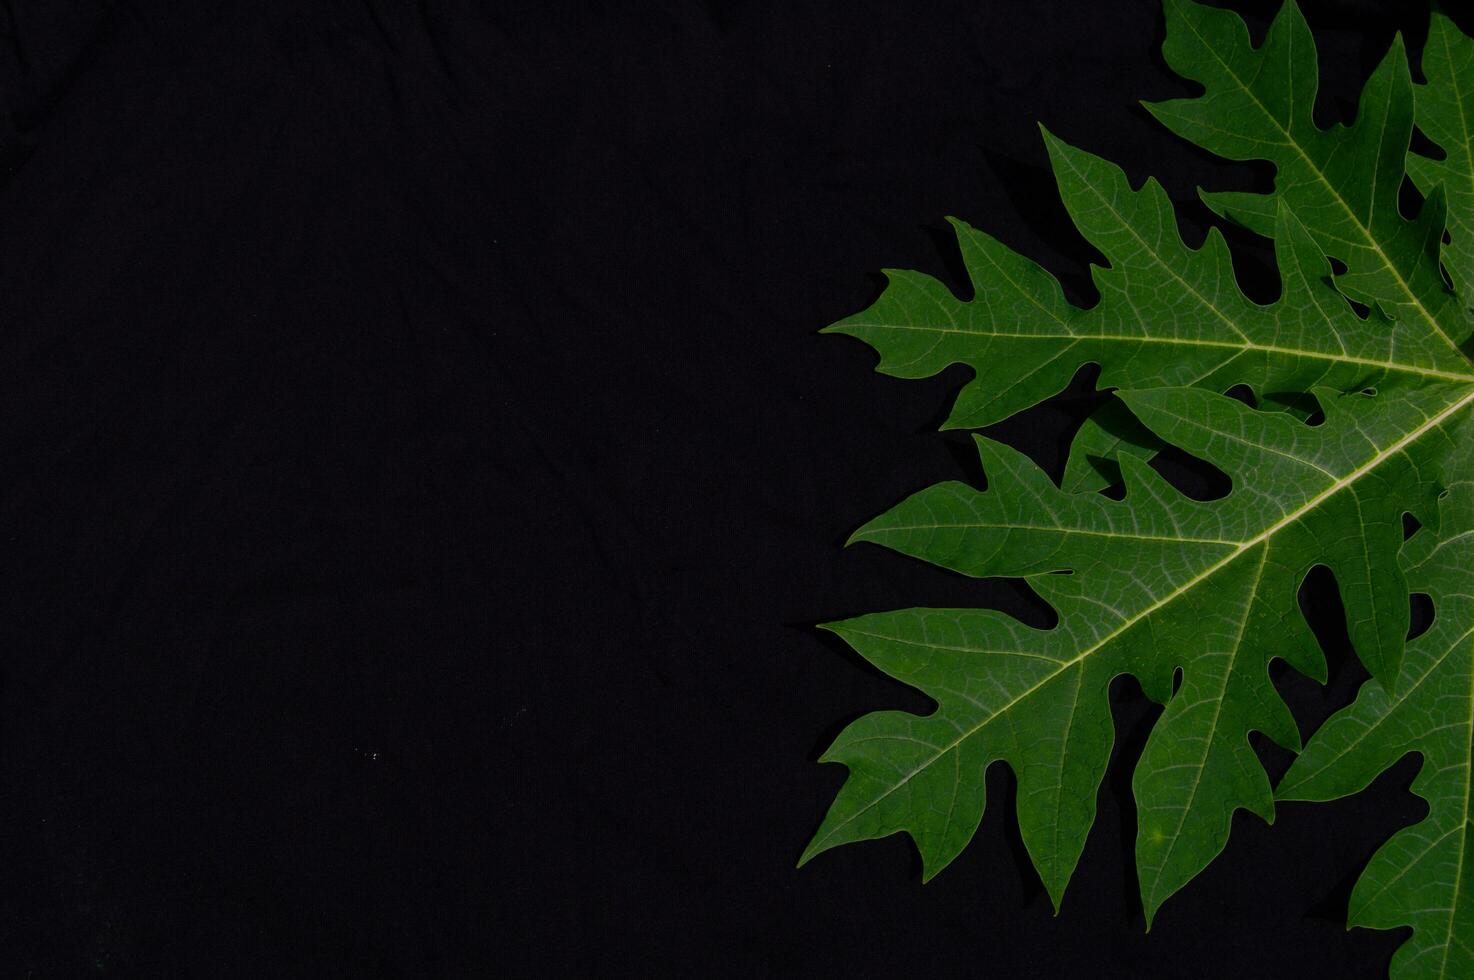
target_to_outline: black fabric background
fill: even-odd
[[[1209,219],[1192,189],[1266,186],[1267,170],[1215,162],[1156,127],[1135,101],[1190,93],[1155,54],[1164,28],[1155,1],[656,3],[636,8],[513,2],[115,3],[12,0],[0,29],[0,976],[559,976],[1381,977],[1402,934],[1343,930],[1349,886],[1376,845],[1421,814],[1408,758],[1359,796],[1326,806],[1283,805],[1274,828],[1240,813],[1227,852],[1144,928],[1131,870],[1130,768],[1158,711],[1125,679],[1112,690],[1119,742],[1086,852],[1057,919],[1021,849],[1007,770],[988,773],[990,808],[971,848],[928,886],[905,837],[843,848],[793,868],[844,773],[813,761],[843,723],[870,709],[928,705],[811,628],[815,622],[902,605],[986,604],[1047,624],[1049,611],[1009,582],[971,582],[872,547],[840,547],[855,526],[929,482],[981,478],[964,433],[935,432],[964,371],[912,383],[876,375],[866,347],[815,331],[874,298],[880,267],[922,268],[966,289],[942,216],[960,215],[1057,271],[1074,300],[1089,303],[1091,251],[1071,229],[1052,189],[1036,124],[1166,184],[1195,243]],[[1306,5],[1323,52],[1322,120],[1348,119],[1360,84],[1399,27],[1421,43],[1422,5],[1322,0]],[[1348,699],[1364,674],[1347,652],[1333,588],[1315,579],[1304,598],[1332,660],[1329,688],[1283,672],[1278,680],[1307,730]],[[1065,438],[1097,398],[1083,375],[1072,394],[993,431],[1058,472]],[[1246,288],[1261,300],[1276,292],[1265,244],[1235,233]],[[1171,472],[1197,493],[1213,482],[1186,463]],[[1236,3],[1261,30],[1275,3]]]

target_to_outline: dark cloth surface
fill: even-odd
[[[919,268],[966,288],[943,215],[963,217],[1055,270],[1076,302],[1091,302],[1090,249],[1067,225],[1035,124],[1166,184],[1195,243],[1209,219],[1193,188],[1264,187],[1268,173],[1199,154],[1155,125],[1135,102],[1191,93],[1160,61],[1161,14],[1154,2],[474,4],[461,0],[203,4],[12,2],[0,14],[0,976],[574,976],[1380,977],[1402,934],[1343,930],[1349,886],[1376,845],[1421,814],[1409,758],[1359,796],[1327,806],[1283,805],[1274,828],[1239,813],[1227,852],[1144,928],[1131,867],[1130,769],[1158,712],[1127,679],[1112,689],[1119,739],[1094,830],[1058,918],[1021,849],[1009,773],[994,766],[983,827],[958,862],[925,887],[905,837],[841,849],[793,869],[844,773],[813,761],[843,723],[870,709],[928,705],[811,628],[827,619],[907,605],[990,605],[1042,623],[1049,613],[1016,584],[968,581],[869,546],[840,547],[853,528],[918,488],[943,479],[982,480],[965,433],[935,432],[965,371],[916,382],[878,376],[862,344],[815,331],[874,298],[880,267]],[[1308,3],[1323,55],[1325,121],[1348,117],[1360,82],[1400,27],[1418,44],[1425,14],[1415,3]],[[1329,688],[1285,673],[1279,683],[1307,729],[1348,700],[1364,673],[1347,651],[1333,587],[1315,580],[1304,599],[1332,661]],[[1065,438],[1094,400],[1085,376],[1073,394],[993,431],[1058,473]],[[1238,233],[1240,275],[1261,300],[1276,290],[1268,248]],[[1250,4],[1256,30],[1276,5]]]

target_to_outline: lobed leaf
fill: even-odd
[[[1431,19],[1428,39],[1423,51],[1422,68],[1429,82],[1415,87],[1416,125],[1445,153],[1441,160],[1413,152],[1407,159],[1407,172],[1424,195],[1442,194],[1447,206],[1447,230],[1451,239],[1442,256],[1444,267],[1461,296],[1468,297],[1470,281],[1474,276],[1474,145],[1470,145],[1474,132],[1474,42],[1463,35],[1447,17],[1435,11]]]
[[[1218,212],[1272,238],[1283,289],[1276,303],[1256,305],[1237,288],[1225,239],[1213,229],[1198,249],[1183,244],[1170,201],[1154,179],[1134,188],[1117,166],[1044,134],[1061,196],[1078,229],[1107,259],[1091,272],[1101,298],[1092,308],[1072,307],[1049,272],[957,219],[953,220],[975,295],[965,302],[930,276],[889,270],[887,288],[871,307],[828,328],[871,344],[885,373],[920,378],[961,363],[974,371],[945,424],[980,428],[1056,394],[1085,363],[1099,365],[1101,386],[1117,393],[1079,429],[1059,487],[1017,451],[978,437],[987,489],[949,482],[922,490],[864,526],[853,537],[972,577],[1022,576],[1060,615],[1054,629],[1035,630],[995,610],[901,609],[828,624],[866,659],[934,699],[932,713],[872,712],[845,728],[824,756],[850,773],[800,863],[838,844],[907,832],[917,844],[929,879],[964,849],[984,814],[984,770],[1000,760],[1016,772],[1021,836],[1057,908],[1090,830],[1113,736],[1107,688],[1127,672],[1164,708],[1131,780],[1139,811],[1136,858],[1147,920],[1223,848],[1238,808],[1272,821],[1275,798],[1321,800],[1357,791],[1408,751],[1425,758],[1414,790],[1430,802],[1428,819],[1396,835],[1373,859],[1352,897],[1352,924],[1415,930],[1392,964],[1397,977],[1474,976],[1474,907],[1466,893],[1474,719],[1474,375],[1465,291],[1474,271],[1474,43],[1435,14],[1422,64],[1428,82],[1414,87],[1400,38],[1367,81],[1354,124],[1321,128],[1313,120],[1318,68],[1308,26],[1288,1],[1257,48],[1237,14],[1181,0],[1167,0],[1166,61],[1204,93],[1148,107],[1169,129],[1232,160],[1269,160],[1277,170],[1270,194],[1203,194]],[[1372,675],[1356,700],[1311,739],[1276,793],[1248,741],[1252,731],[1298,750],[1298,728],[1267,675],[1275,657],[1320,680],[1326,667],[1297,605],[1296,591],[1315,564],[1334,572],[1354,647]],[[1220,500],[1195,501],[1170,486],[1146,461],[1170,444],[1228,473],[1233,489]],[[1253,408],[1222,393],[1246,384],[1266,407],[1311,394],[1324,419]],[[1433,597],[1434,627],[1408,644],[1410,589]],[[1414,218],[1398,211],[1398,190],[1409,175],[1427,199]],[[1443,155],[1409,153],[1414,120]],[[1405,512],[1428,524],[1404,545]]]
[[[1407,589],[1394,559],[1401,542],[1401,508],[1421,483],[1422,457],[1443,447],[1445,426],[1474,402],[1474,387],[1442,383],[1399,398],[1318,391],[1327,419],[1317,428],[1195,388],[1129,392],[1126,404],[1151,430],[1235,475],[1235,490],[1221,500],[1203,503],[1181,495],[1135,457],[1124,457],[1125,499],[1061,491],[1026,457],[980,437],[976,440],[990,487],[982,492],[954,482],[922,490],[854,535],[968,575],[1024,576],[1060,614],[1057,628],[1037,631],[991,610],[911,610],[860,617],[828,626],[879,668],[930,695],[939,705],[932,716],[885,712],[867,715],[845,730],[823,758],[844,763],[852,773],[803,859],[837,844],[906,830],[917,842],[929,878],[956,856],[982,818],[982,770],[1000,758],[1012,765],[1019,778],[1019,816],[1024,842],[1057,904],[1085,840],[1112,739],[1107,689],[1114,676],[1131,672],[1151,697],[1170,704],[1150,738],[1133,782],[1142,816],[1137,855],[1147,916],[1223,848],[1232,810],[1241,806],[1271,819],[1273,793],[1246,737],[1252,729],[1296,749],[1298,732],[1268,678],[1268,661],[1278,655],[1312,676],[1324,676],[1319,650],[1294,605],[1295,590],[1312,565],[1325,562],[1346,582],[1349,608],[1382,611],[1361,628],[1385,640],[1406,633]],[[1183,686],[1172,696],[1172,675],[1180,668]]]
[[[1287,203],[1312,229],[1319,247],[1348,267],[1337,283],[1353,299],[1380,306],[1401,322],[1419,323],[1450,348],[1463,348],[1472,333],[1463,308],[1438,271],[1445,212],[1441,195],[1432,196],[1414,221],[1401,216],[1397,197],[1404,176],[1414,114],[1411,77],[1402,40],[1399,35],[1363,89],[1355,124],[1321,129],[1312,118],[1319,73],[1313,38],[1296,4],[1287,1],[1258,49],[1252,46],[1243,21],[1234,13],[1183,0],[1165,0],[1167,35],[1162,52],[1171,68],[1205,87],[1203,96],[1145,105],[1154,116],[1179,135],[1230,160],[1269,160],[1276,168],[1275,191],[1268,195],[1235,192],[1202,194],[1210,207],[1263,234],[1271,234],[1277,200]]]
[[[1375,680],[1364,685],[1355,702],[1328,721],[1311,739],[1278,788],[1279,799],[1328,800],[1359,791],[1406,753],[1419,752],[1423,761],[1412,790],[1430,804],[1426,819],[1398,833],[1375,853],[1351,895],[1348,924],[1380,928],[1413,927],[1413,936],[1394,956],[1393,974],[1401,978],[1440,978],[1474,976],[1474,861],[1470,861],[1471,748],[1474,744],[1474,480],[1468,450],[1471,433],[1466,425],[1459,435],[1447,491],[1438,504],[1436,520],[1413,536],[1402,555],[1411,589],[1431,595],[1437,612],[1430,629],[1408,645],[1408,660],[1398,686],[1391,690]]]

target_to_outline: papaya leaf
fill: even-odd
[[[1441,160],[1415,153],[1408,155],[1408,173],[1423,194],[1432,195],[1442,190],[1447,206],[1447,224],[1451,242],[1443,251],[1443,265],[1461,295],[1466,296],[1474,274],[1474,176],[1474,72],[1474,42],[1464,36],[1446,16],[1435,12],[1431,19],[1429,34],[1422,56],[1422,70],[1430,81],[1415,87],[1416,125],[1445,153]]]
[[[1309,29],[1290,0],[1256,49],[1236,14],[1179,0],[1168,0],[1165,54],[1173,69],[1204,86],[1204,95],[1150,107],[1175,132],[1222,156],[1275,163],[1273,193],[1204,196],[1222,214],[1272,238],[1282,287],[1275,303],[1255,304],[1237,287],[1225,238],[1213,229],[1198,249],[1182,242],[1170,200],[1154,179],[1134,188],[1119,167],[1043,133],[1061,196],[1076,226],[1107,260],[1091,271],[1101,299],[1088,309],[1071,305],[1050,273],[964,222],[951,218],[975,294],[968,302],[921,273],[887,270],[887,288],[871,307],[826,329],[861,339],[879,352],[879,371],[919,379],[959,363],[972,368],[944,427],[986,427],[1059,392],[1085,363],[1099,365],[1101,387],[1117,392],[1079,430],[1060,486],[1020,453],[978,436],[986,490],[951,481],[922,490],[859,529],[853,537],[966,575],[1023,577],[1059,615],[1054,629],[1033,629],[996,610],[912,608],[825,624],[871,663],[934,700],[932,713],[872,712],[846,727],[823,757],[850,773],[799,863],[840,844],[905,832],[916,842],[928,880],[965,848],[984,814],[984,770],[998,760],[1016,772],[1021,837],[1057,909],[1082,851],[1114,738],[1107,689],[1124,672],[1164,705],[1131,780],[1139,814],[1135,854],[1146,921],[1224,848],[1236,809],[1273,820],[1275,793],[1248,740],[1254,730],[1295,751],[1299,732],[1267,673],[1274,658],[1323,681],[1326,665],[1297,605],[1297,589],[1316,564],[1334,572],[1354,649],[1372,676],[1357,703],[1313,740],[1279,792],[1317,800],[1355,791],[1407,750],[1432,758],[1415,788],[1433,804],[1432,825],[1403,832],[1372,862],[1352,922],[1416,930],[1393,967],[1441,961],[1442,976],[1472,975],[1459,957],[1474,949],[1473,903],[1458,901],[1464,828],[1468,827],[1474,616],[1463,544],[1474,531],[1474,372],[1462,286],[1474,209],[1474,166],[1462,109],[1471,42],[1436,18],[1416,95],[1400,40],[1368,80],[1354,125],[1320,129],[1312,120],[1317,68]],[[1210,502],[1186,497],[1146,464],[1165,445],[1207,461],[1230,477],[1231,492]],[[1410,590],[1433,595],[1436,628],[1407,645]],[[1397,211],[1398,188],[1409,170],[1427,198],[1415,219]],[[1409,156],[1414,115],[1445,157]],[[1268,406],[1298,393],[1314,399],[1320,421]],[[1429,525],[1403,546],[1405,512]],[[1222,394],[1238,385],[1257,395],[1257,408]],[[1430,840],[1424,864],[1397,863]]]
[[[1396,687],[1367,681],[1354,703],[1334,716],[1312,737],[1277,789],[1278,798],[1290,800],[1329,800],[1358,791],[1408,752],[1421,753],[1423,765],[1411,788],[1430,805],[1426,819],[1397,833],[1375,853],[1351,894],[1348,924],[1378,928],[1413,927],[1412,938],[1393,955],[1392,976],[1400,978],[1454,978],[1474,975],[1474,855],[1470,855],[1471,747],[1474,743],[1474,481],[1474,469],[1466,449],[1473,433],[1463,430],[1447,491],[1438,504],[1436,519],[1409,538],[1402,555],[1410,588],[1431,596],[1436,612],[1431,628],[1408,644],[1407,659]]]
[[[1275,191],[1267,195],[1236,192],[1203,194],[1210,207],[1264,235],[1272,234],[1277,199],[1287,203],[1311,229],[1318,244],[1348,268],[1337,280],[1344,293],[1366,304],[1377,304],[1401,321],[1417,322],[1451,347],[1468,343],[1471,329],[1461,305],[1443,280],[1439,266],[1445,207],[1441,193],[1430,197],[1414,221],[1399,212],[1398,201],[1414,119],[1413,87],[1403,43],[1399,35],[1363,89],[1354,125],[1319,128],[1312,115],[1318,81],[1317,57],[1309,28],[1294,2],[1285,3],[1258,49],[1251,46],[1246,26],[1235,13],[1183,0],[1166,0],[1167,34],[1162,53],[1173,70],[1205,87],[1203,96],[1145,105],[1154,116],[1175,132],[1206,149],[1232,160],[1267,160],[1276,166]]]
[[[1063,201],[1082,234],[1113,262],[1092,272],[1102,300],[1086,311],[1067,304],[1057,280],[1034,263],[959,220],[951,218],[975,292],[973,300],[962,302],[942,283],[920,273],[886,269],[888,287],[870,308],[824,329],[863,339],[880,353],[879,370],[902,378],[928,377],[957,362],[973,368],[974,378],[960,391],[945,428],[975,428],[995,423],[1062,390],[1082,364],[1101,365],[1100,385],[1122,388],[1195,385],[1223,390],[1241,383],[1263,391],[1306,390],[1315,383],[1347,389],[1403,380],[1462,380],[1469,362],[1425,323],[1357,317],[1339,293],[1324,284],[1332,269],[1314,238],[1287,206],[1281,208],[1276,246],[1285,295],[1273,305],[1256,305],[1237,288],[1226,241],[1215,228],[1196,251],[1182,243],[1170,201],[1154,178],[1135,191],[1115,165],[1044,133]]]

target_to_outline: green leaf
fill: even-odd
[[[1119,167],[1044,133],[1061,196],[1078,229],[1107,259],[1091,272],[1101,300],[1087,310],[1071,305],[1050,273],[967,224],[953,220],[975,295],[967,302],[927,275],[890,270],[887,289],[871,307],[828,328],[864,340],[880,354],[879,371],[925,378],[955,363],[973,369],[945,425],[981,428],[1058,393],[1083,364],[1099,364],[1101,386],[1118,392],[1079,431],[1060,486],[1015,450],[978,437],[987,489],[949,482],[922,490],[858,530],[853,537],[972,577],[1021,576],[1059,613],[1057,627],[1038,631],[994,610],[917,608],[874,613],[826,625],[877,667],[931,697],[932,713],[872,712],[845,728],[822,758],[850,772],[800,863],[838,844],[907,832],[917,844],[929,879],[965,848],[983,815],[986,767],[1001,760],[1016,772],[1021,836],[1057,908],[1085,843],[1113,738],[1107,687],[1127,672],[1164,708],[1131,781],[1140,811],[1135,853],[1147,920],[1223,848],[1238,808],[1272,821],[1275,795],[1247,737],[1255,730],[1294,751],[1300,735],[1267,674],[1273,658],[1323,680],[1324,662],[1297,605],[1297,590],[1313,565],[1329,566],[1338,584],[1353,645],[1373,677],[1354,706],[1314,738],[1280,791],[1318,799],[1354,791],[1407,750],[1429,758],[1416,787],[1434,806],[1429,825],[1400,834],[1372,863],[1352,921],[1416,929],[1394,967],[1412,977],[1438,948],[1447,976],[1472,975],[1459,957],[1474,945],[1446,845],[1468,826],[1474,615],[1465,545],[1474,533],[1473,375],[1466,310],[1439,267],[1462,289],[1474,202],[1474,168],[1462,111],[1472,43],[1435,18],[1416,109],[1419,122],[1448,155],[1440,162],[1409,155],[1415,96],[1400,40],[1368,81],[1355,125],[1320,129],[1312,120],[1317,65],[1307,26],[1290,2],[1257,49],[1236,14],[1170,0],[1165,55],[1176,71],[1204,85],[1204,95],[1151,107],[1176,132],[1225,157],[1273,161],[1276,187],[1270,195],[1205,195],[1213,206],[1272,238],[1283,288],[1276,303],[1256,305],[1237,288],[1225,239],[1214,229],[1198,249],[1183,244],[1170,201],[1154,179],[1134,188]],[[1160,477],[1146,461],[1170,444],[1227,473],[1233,490],[1217,501],[1190,500]],[[1256,410],[1222,393],[1244,384],[1266,405],[1309,394],[1325,416],[1317,425],[1291,411]],[[1408,647],[1409,589],[1431,592],[1438,610],[1434,629]],[[1414,220],[1397,212],[1397,191],[1409,167],[1428,199]],[[1410,512],[1431,525],[1403,547],[1402,516]],[[1425,861],[1393,865],[1432,840]],[[1119,501],[1096,491],[1122,484]]]
[[[1350,900],[1349,924],[1386,929],[1412,925],[1412,937],[1395,955],[1391,972],[1398,978],[1450,978],[1474,976],[1474,855],[1471,851],[1471,748],[1474,744],[1474,483],[1469,448],[1474,433],[1465,428],[1458,436],[1457,462],[1449,468],[1450,487],[1438,505],[1437,520],[1411,537],[1402,555],[1411,589],[1431,595],[1437,613],[1429,630],[1408,645],[1407,662],[1395,690],[1373,680],[1365,684],[1353,704],[1336,715],[1312,738],[1277,790],[1281,800],[1328,800],[1362,790],[1379,773],[1410,751],[1420,753],[1423,762],[1412,789],[1430,805],[1423,821],[1398,833],[1376,852],[1355,887]]]
[[[1061,483],[1062,489],[1074,493],[1084,493],[1102,490],[1123,482],[1120,460],[1125,455],[1147,460],[1155,456],[1164,445],[1130,413],[1121,400],[1113,398],[1092,413],[1075,434]]]
[[[1414,114],[1411,77],[1400,35],[1363,89],[1355,125],[1319,128],[1312,115],[1318,81],[1317,59],[1309,28],[1293,1],[1285,4],[1259,49],[1253,48],[1243,21],[1231,12],[1180,0],[1166,0],[1167,35],[1162,54],[1177,73],[1204,86],[1203,96],[1147,105],[1154,116],[1180,135],[1217,154],[1233,160],[1267,160],[1276,166],[1274,194],[1223,193],[1202,195],[1212,208],[1265,235],[1272,233],[1276,199],[1285,202],[1312,228],[1317,244],[1348,267],[1337,282],[1346,293],[1367,304],[1377,303],[1401,322],[1419,322],[1451,348],[1467,344],[1471,331],[1462,307],[1439,273],[1440,238],[1445,227],[1442,200],[1431,197],[1416,220],[1406,220],[1398,210],[1398,192],[1403,178]]]
[[[972,301],[962,302],[943,283],[919,273],[887,269],[888,287],[870,308],[825,329],[863,339],[881,354],[879,370],[902,378],[928,377],[955,363],[967,364],[976,374],[960,393],[945,427],[981,427],[997,422],[1062,390],[1082,364],[1101,364],[1101,384],[1121,388],[1196,385],[1222,390],[1243,383],[1264,391],[1305,390],[1314,383],[1348,389],[1427,379],[1459,380],[1469,363],[1423,323],[1397,323],[1378,315],[1363,322],[1327,282],[1331,268],[1311,234],[1286,206],[1279,214],[1278,258],[1285,294],[1273,305],[1255,305],[1237,287],[1226,242],[1215,229],[1197,251],[1182,243],[1170,202],[1155,179],[1134,191],[1119,167],[1045,134],[1063,200],[1084,236],[1112,260],[1112,266],[1093,270],[1102,301],[1086,311],[1067,304],[1057,281],[1037,265],[959,220],[952,219],[975,291]]]
[[[1170,703],[1148,742],[1134,782],[1142,823],[1136,850],[1147,915],[1224,847],[1231,810],[1244,806],[1270,820],[1273,794],[1246,737],[1254,729],[1294,749],[1297,729],[1270,684],[1266,665],[1278,655],[1312,676],[1324,675],[1318,650],[1295,606],[1295,590],[1312,565],[1325,562],[1338,573],[1350,608],[1375,612],[1353,626],[1391,648],[1406,630],[1407,589],[1396,566],[1402,508],[1417,493],[1420,459],[1444,447],[1443,429],[1474,402],[1474,386],[1439,382],[1389,397],[1318,392],[1327,420],[1317,428],[1199,389],[1160,389],[1128,393],[1127,405],[1153,432],[1240,477],[1245,486],[1219,501],[1200,503],[1178,493],[1133,456],[1121,459],[1127,490],[1124,500],[1061,491],[1025,457],[979,437],[988,490],[947,483],[919,492],[854,535],[969,575],[1024,576],[1060,614],[1055,630],[1033,630],[995,611],[913,609],[861,617],[828,626],[876,666],[937,700],[938,712],[924,717],[889,711],[865,716],[844,731],[823,758],[844,763],[852,774],[804,857],[845,842],[907,831],[917,841],[928,878],[956,856],[982,818],[982,769],[998,758],[1011,763],[1019,779],[1019,818],[1024,840],[1052,897],[1058,904],[1089,828],[1112,737],[1106,687],[1121,672],[1137,675],[1150,697]],[[1182,688],[1172,697],[1172,677],[1182,668]]]
[[[1429,83],[1415,87],[1416,119],[1419,129],[1445,152],[1441,161],[1414,153],[1407,158],[1408,172],[1421,192],[1428,196],[1442,190],[1447,204],[1447,227],[1451,240],[1443,252],[1443,264],[1462,297],[1469,295],[1468,288],[1474,275],[1474,175],[1474,72],[1474,42],[1462,35],[1446,16],[1434,13],[1431,20],[1428,39],[1422,55],[1422,69]]]

